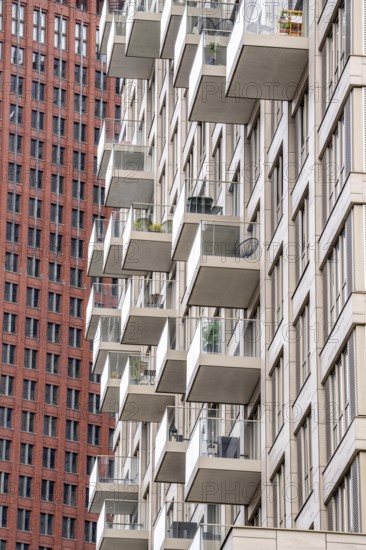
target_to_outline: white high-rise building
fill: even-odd
[[[89,275],[119,278],[119,284],[105,285],[100,278],[94,283],[87,314],[87,336],[93,340],[94,372],[101,375],[101,409],[117,416],[112,457],[98,457],[90,485],[90,510],[100,513],[97,529],[97,550],[241,550],[366,548],[366,438],[366,371],[365,367],[366,281],[366,158],[366,0],[244,0],[236,2],[155,0],[105,1],[100,31],[101,53],[106,55],[109,76],[121,78],[122,120],[105,120],[98,151],[98,176],[106,179],[105,204],[113,209],[109,220],[97,221],[90,243]]]

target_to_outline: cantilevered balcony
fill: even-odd
[[[260,423],[256,421],[199,416],[192,434],[186,455],[185,500],[198,503],[235,504],[248,505],[256,491],[261,478],[260,443]]]
[[[210,30],[231,30],[233,26],[237,5],[220,2],[210,3],[205,2],[188,0],[182,17],[175,43],[174,52],[174,71],[173,80],[174,86],[179,87],[188,88],[189,84],[189,79],[200,40],[200,35],[205,29]]]
[[[163,4],[163,0],[128,0],[127,10],[128,14],[126,25],[126,56],[137,58],[143,58],[154,59],[159,58],[160,44],[160,27],[161,15]]]
[[[261,365],[260,356],[260,323],[256,320],[245,320],[214,318],[198,320],[197,327],[190,344],[187,356],[187,380],[186,397],[187,401],[222,403],[244,405],[248,404],[256,387],[259,382]]]
[[[120,283],[106,284],[94,283],[92,286],[86,310],[86,339],[94,339],[97,329],[100,317],[111,317],[120,318],[120,300],[123,291],[123,287]]]
[[[108,317],[100,317],[97,327],[93,342],[93,358],[92,369],[94,374],[102,374],[104,365],[109,352],[114,352],[125,356],[126,360],[131,353],[138,353],[140,350],[140,346],[134,345],[124,345],[120,343],[121,337],[121,319],[119,318],[106,316]]]
[[[246,99],[239,97],[225,97],[226,77],[227,48],[231,32],[229,23],[225,29],[203,30],[189,78],[188,115],[188,119],[192,121],[203,122],[237,124],[248,124],[256,100]]]
[[[242,0],[232,34],[228,45],[227,56],[227,96],[234,98],[246,98],[288,101],[293,99],[299,82],[308,62],[308,0],[297,2],[297,10],[289,9],[290,2],[286,0],[282,2],[267,3],[262,0]]]
[[[141,145],[125,144],[119,144],[113,148],[105,181],[105,206],[110,206],[116,208],[130,208],[133,203],[150,203],[153,195],[154,174],[153,169],[152,148]]]
[[[123,235],[123,245],[122,270],[145,272],[169,272],[171,265],[172,223],[172,219],[169,206],[152,204],[133,204],[130,210]]]
[[[103,277],[103,266],[104,244],[105,235],[106,235],[108,221],[104,219],[99,218],[94,220],[93,228],[89,242],[88,249],[88,266],[87,273],[89,277]]]
[[[179,29],[179,28],[186,4],[184,0],[165,0],[161,18],[160,41],[160,58],[174,59],[174,51],[175,43]]]
[[[172,241],[172,256],[174,260],[187,261],[196,235],[199,224],[203,220],[216,219],[212,216],[220,216],[219,220],[223,222],[232,220],[232,213],[228,206],[227,202],[232,182],[228,182],[207,180],[187,179],[184,186],[181,191],[173,218]]]
[[[99,53],[103,55],[107,55],[107,46],[111,29],[114,14],[117,17],[123,13],[123,8],[126,0],[104,0],[102,11],[99,23]]]
[[[197,529],[197,522],[193,520],[187,522],[188,512],[188,507],[186,503],[174,501],[172,502],[166,502],[162,508],[155,524],[153,537],[154,543],[154,550],[188,550]]]
[[[128,270],[122,269],[123,247],[123,233],[125,229],[128,217],[129,210],[125,209],[121,209],[111,213],[105,236],[103,264],[103,272],[111,277],[122,279],[127,278],[132,275],[141,274],[141,270]]]
[[[104,365],[101,377],[100,392],[100,408],[101,412],[115,413],[118,412],[119,406],[119,393],[120,383],[128,358],[127,354],[116,352],[108,352]]]
[[[188,446],[188,441],[185,424],[186,416],[190,411],[182,407],[168,407],[165,412],[157,433],[155,441],[155,462],[154,469],[156,482],[173,483],[185,483],[185,458]]]
[[[97,524],[97,529],[96,546],[97,550],[119,550],[124,548],[127,550],[148,550],[149,544],[148,507],[146,501],[135,501],[127,500],[125,501],[105,500]]]
[[[126,55],[126,27],[128,15],[124,11],[122,15],[115,15],[112,20],[107,47],[107,73],[109,77],[129,79],[149,79],[154,65],[154,59],[146,57],[137,58],[135,57],[130,57]]]
[[[185,319],[177,318],[169,318],[166,322],[156,352],[156,391],[161,392],[177,394],[185,393],[186,387],[186,363],[187,357],[186,334]]]
[[[155,391],[155,365],[153,356],[138,356],[130,356],[122,377],[120,387],[120,405],[119,410],[120,416],[120,420],[124,421],[151,422],[160,422],[161,419],[167,406],[174,404],[174,396],[165,394],[157,394]]]
[[[90,476],[89,487],[89,501],[88,510],[92,513],[100,513],[105,500],[131,500],[136,501],[138,498],[138,457],[107,456],[97,456]]]
[[[189,305],[222,307],[231,308],[247,308],[259,281],[259,273],[261,250],[259,239],[259,224],[236,222],[234,217],[232,222],[221,222],[218,218],[213,221],[203,221],[199,225],[187,263],[187,283],[186,300]]]
[[[230,528],[229,526],[224,525],[204,524],[200,524],[197,529],[194,536],[192,543],[189,547],[189,550],[221,550],[223,543]]]
[[[142,277],[132,277],[128,282],[122,302],[121,325],[121,343],[132,345],[158,345],[167,317],[174,317],[176,312],[175,308],[176,290],[175,281],[169,281],[162,279],[145,279]]]

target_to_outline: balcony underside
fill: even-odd
[[[159,392],[184,394],[186,390],[186,365],[187,355],[186,351],[168,350],[166,353],[156,386],[156,391]]]
[[[164,447],[159,461],[155,470],[155,481],[158,482],[183,484],[185,481],[185,466],[186,454],[188,447],[188,442],[177,442],[167,441]]]
[[[204,403],[208,402],[230,404],[248,404],[260,379],[260,358],[254,357],[227,356],[203,353],[199,357],[197,364],[190,381],[186,394],[186,400],[194,402]]]
[[[218,220],[223,223],[226,221],[230,223],[234,218],[230,216],[216,216],[209,214],[185,212],[181,219],[179,228],[176,234],[175,240],[172,246],[172,259],[175,261],[187,261],[196,235],[199,224],[204,220],[211,220],[213,221]],[[174,232],[174,220],[173,222],[173,234]]]
[[[89,243],[89,247],[93,247],[91,253],[88,263],[88,269],[87,273],[89,277],[101,277],[106,276],[103,272],[104,243]]]
[[[130,208],[133,203],[137,203],[150,204],[153,195],[154,181],[154,176],[153,172],[134,172],[132,169],[126,170],[110,167],[111,172],[109,184],[106,188],[105,205],[115,208]]]
[[[86,326],[86,336],[85,334],[86,339],[90,340],[94,339],[95,334],[98,328],[98,324],[101,317],[108,317],[113,318],[111,317],[119,318],[121,313],[120,314],[120,310],[114,308],[100,307],[94,307],[92,310],[90,320]]]
[[[149,422],[160,422],[164,414],[166,407],[174,405],[174,396],[162,394],[156,394],[154,385],[137,385],[130,384],[121,404],[120,413],[120,420],[124,421]]]
[[[100,398],[100,412],[114,413],[118,412],[119,404],[119,399],[120,379],[108,378],[107,384]]]
[[[136,345],[129,345],[127,346],[120,343],[112,342],[104,342],[100,341],[94,344],[93,357],[92,370],[93,374],[97,374],[101,375],[109,352],[118,353],[122,354],[126,360],[131,355],[135,355],[140,354],[141,350],[140,346]]]
[[[247,124],[257,100],[245,99],[237,97],[226,97],[225,93],[226,81],[226,66],[217,66],[203,65],[202,70],[197,82],[196,87],[192,94],[190,92],[190,99],[188,117],[190,121],[218,123],[239,124]]]
[[[133,271],[122,269],[123,247],[123,243],[122,238],[112,238],[110,245],[106,245],[104,259],[103,276],[107,276],[106,274],[111,277],[124,279],[130,276],[135,275],[142,275],[140,270]]]
[[[189,84],[189,78],[200,40],[200,35],[186,34],[185,41],[178,59],[175,65],[175,70],[173,80],[173,86],[180,88],[188,88]]]
[[[106,175],[109,165],[110,158],[112,153],[113,147],[112,143],[104,143],[104,145],[100,155],[100,157],[98,157],[97,176],[98,179],[103,179],[107,176]]]
[[[131,231],[130,238],[124,251],[122,267],[125,270],[132,270],[148,272],[169,272],[171,265],[171,250],[172,238],[171,234],[167,234],[156,232],[147,232]]]
[[[126,56],[131,57],[154,59],[159,59],[160,43],[160,26],[161,14],[159,13],[145,12],[134,12],[131,24],[131,28],[127,38],[126,51]],[[134,78],[137,78],[135,74]]]
[[[230,308],[248,308],[254,292],[259,282],[259,260],[247,261],[243,262],[233,258],[225,258],[210,256],[201,257],[188,293],[188,305],[223,307]]]
[[[180,25],[181,21],[184,11],[184,5],[177,6],[172,4],[168,23],[164,34],[161,38],[160,53],[160,58],[165,59],[174,59],[174,53],[175,43]]]
[[[121,343],[129,345],[152,345],[157,346],[168,317],[172,317],[176,314],[175,310],[169,309],[147,308],[130,308],[130,309],[127,321],[122,331],[122,336]]]
[[[101,30],[100,35],[100,41],[99,50],[100,54],[105,55],[107,54],[107,47],[111,29],[111,27],[113,19],[113,13],[112,15],[111,13],[106,15],[105,19],[105,23]]]
[[[138,500],[139,485],[134,483],[129,483],[125,480],[117,480],[99,481],[94,485],[89,483],[89,492],[90,496],[88,509],[90,513],[100,513],[105,500]]]
[[[192,539],[174,538],[170,538],[168,537],[164,539],[164,540],[161,547],[161,550],[187,550],[191,549]]]
[[[116,37],[110,56],[107,60],[107,73],[109,77],[123,78],[128,79],[149,79],[154,65],[154,59],[145,57],[139,58],[126,56],[126,41],[125,37]]]
[[[225,504],[235,504],[248,505],[251,501],[255,493],[261,478],[261,464],[259,460],[236,459],[229,458],[200,457],[197,461],[190,480],[186,482],[185,495],[185,500],[189,502]]]
[[[243,37],[233,62],[228,70],[227,88],[226,92],[228,97],[244,97],[257,99],[280,100],[290,100],[294,98],[297,87],[308,62],[308,38],[302,37],[257,35],[246,33]]]
[[[126,528],[104,529],[103,534],[97,545],[97,550],[148,550],[149,532],[135,529],[130,529]]]

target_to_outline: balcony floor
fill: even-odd
[[[94,307],[91,312],[90,320],[86,326],[86,339],[93,340],[97,330],[100,317],[120,318],[120,310],[115,308],[99,307]]]
[[[186,481],[185,494],[185,500],[189,502],[201,503],[232,504],[248,505],[251,501],[256,491],[261,478],[261,462],[256,460],[208,457],[199,457],[196,464],[190,480]]]
[[[100,412],[114,413],[118,412],[119,404],[119,399],[120,379],[108,378],[108,382],[100,398]]]
[[[130,208],[133,203],[139,203],[150,204],[153,195],[154,183],[154,176],[153,172],[139,172],[131,170],[126,170],[110,167],[111,172],[110,176],[110,182],[106,187],[105,206],[116,208]]]
[[[123,529],[115,528],[117,529],[104,529],[103,534],[100,541],[97,542],[97,550],[121,550],[125,548],[127,550],[148,550],[149,533],[148,531],[136,530],[133,529],[129,530],[127,528]]]
[[[141,270],[137,271],[122,269],[123,247],[123,242],[122,238],[112,238],[110,243],[106,243],[103,264],[103,276],[117,277],[118,278],[124,279],[134,275],[141,275]]]
[[[105,500],[138,500],[139,485],[134,483],[128,483],[124,480],[118,480],[114,481],[112,480],[107,482],[99,482],[94,485],[89,483],[89,492],[90,496],[88,510],[91,513],[100,513]]]
[[[199,357],[197,364],[187,388],[186,395],[186,401],[191,402],[205,403],[210,402],[228,404],[248,404],[260,379],[261,365],[261,359],[257,357],[225,356],[217,354],[202,353]]]
[[[161,550],[189,550],[191,546],[192,542],[192,539],[169,538],[165,538],[161,547]]]
[[[159,461],[155,469],[155,482],[176,483],[182,484],[185,483],[185,463],[188,446],[188,442],[177,442],[167,441],[164,447]]]
[[[126,37],[116,37],[114,43],[110,56],[107,60],[107,73],[109,77],[123,78],[128,79],[149,79],[154,65],[154,59],[144,57],[140,58],[130,57],[126,55]]]
[[[126,45],[126,56],[136,58],[159,59],[160,43],[160,29],[161,13],[143,12],[136,11],[128,17],[133,17],[130,30],[128,33]],[[137,78],[136,75],[132,78]]]
[[[211,307],[209,306],[232,308],[248,308],[254,292],[259,282],[259,260],[247,261],[238,260],[230,257],[208,256],[201,256],[190,286],[187,292],[188,305],[204,306]]]
[[[122,336],[121,343],[128,345],[150,345],[157,346],[168,317],[174,317],[177,311],[170,309],[146,308],[138,308],[130,308],[128,318],[126,323],[122,330]]]
[[[175,5],[172,3],[170,7],[170,13],[169,13],[167,26],[164,33],[164,36],[161,36],[160,53],[160,58],[165,59],[174,59],[174,50],[176,38],[178,33],[181,21],[184,11],[184,5]]]
[[[165,393],[182,394],[186,392],[186,369],[187,353],[186,351],[168,350],[165,355],[164,362],[159,374],[156,384],[156,391]]]
[[[104,247],[104,243],[89,243],[89,247],[92,248],[91,254],[89,258],[88,265],[88,269],[87,273],[89,277],[101,277],[105,276],[103,273],[103,267]]]
[[[120,420],[125,421],[148,422],[160,422],[165,412],[167,406],[174,406],[174,396],[163,394],[156,394],[154,385],[136,385],[130,384],[120,408]]]
[[[123,254],[122,268],[129,271],[136,270],[146,272],[169,272],[171,267],[171,256],[172,236],[171,234],[156,232],[146,232],[132,231],[129,240],[124,247]]]
[[[248,124],[251,114],[256,103],[256,100],[237,97],[226,97],[225,93],[226,81],[226,66],[221,66],[203,65],[194,90],[190,90],[189,95],[189,102],[188,117],[191,121],[216,123],[239,124]]]
[[[308,38],[302,37],[259,35],[244,33],[236,54],[235,59],[231,65],[232,69],[228,69],[227,87],[226,92],[228,97],[245,97],[258,99],[279,100],[290,100],[294,98],[297,87],[308,62],[308,53],[309,45]]]
[[[173,85],[179,88],[188,88],[189,84],[189,78],[200,40],[200,36],[193,34],[188,34],[185,36],[185,40],[178,58],[174,64],[174,68]]]

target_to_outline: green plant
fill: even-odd
[[[208,49],[214,53],[215,55],[217,51],[221,46],[219,43],[220,42],[212,42],[208,44]]]
[[[142,226],[141,221],[136,221],[135,223],[134,221],[133,228],[135,230],[140,231]]]
[[[154,232],[161,232],[162,230],[162,225],[158,223],[153,224],[149,225],[149,231]]]
[[[141,365],[141,359],[138,357],[131,357],[130,360],[130,379],[133,383],[138,381],[140,377]]]
[[[202,336],[203,346],[218,346],[220,339],[220,330],[221,326],[219,320],[215,320],[208,322],[204,323],[202,327]]]

